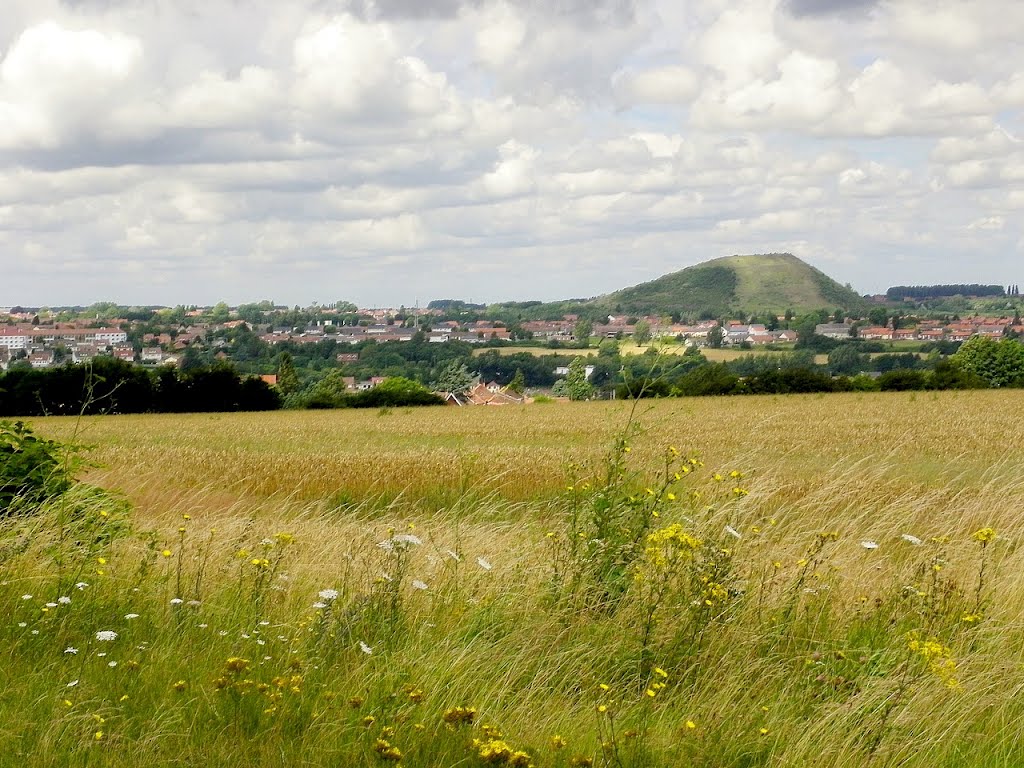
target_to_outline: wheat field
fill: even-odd
[[[0,572],[5,663],[0,670],[0,765],[266,765],[551,766],[1010,766],[1024,762],[1017,735],[1024,713],[1024,569],[1021,556],[1024,448],[1019,437],[1024,399],[1012,391],[689,399],[639,403],[558,403],[523,407],[37,419],[31,426],[47,437],[89,445],[83,484],[36,516],[3,519]]]

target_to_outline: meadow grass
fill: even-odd
[[[92,443],[88,481],[35,516],[0,520],[0,638],[7,657],[0,669],[0,765],[356,765],[716,766],[1015,765],[1024,760],[1016,735],[1024,712],[1024,570],[1019,549],[1024,480],[1015,428],[1024,406],[1011,392],[686,399],[639,406],[640,431],[625,430],[628,404],[556,404],[526,408],[134,417],[33,421],[44,436]]]

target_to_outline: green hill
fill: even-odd
[[[861,296],[831,279],[827,275],[790,254],[765,254],[761,255],[738,255],[714,259],[593,300],[592,304],[620,312],[638,315],[655,314],[665,315],[677,312],[684,316],[697,315],[720,317],[734,312],[757,313],[769,312],[780,313],[790,309],[798,312],[827,308],[840,308],[846,311],[863,309],[865,303]]]

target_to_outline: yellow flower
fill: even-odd
[[[551,745],[552,749],[557,750],[564,748],[567,744],[563,737],[557,734],[551,738]]]
[[[971,538],[976,541],[982,544],[983,546],[996,538],[996,530],[990,527],[985,527],[974,532]]]
[[[94,740],[99,741],[103,740],[104,736],[104,732],[101,730],[97,730],[94,735]]]
[[[695,722],[691,720],[687,720],[685,724],[685,727],[690,730],[694,730],[698,727],[697,726]]]
[[[163,557],[168,558],[172,556],[172,551],[168,549],[164,549],[161,553]]]

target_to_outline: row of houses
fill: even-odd
[[[914,327],[906,328],[894,328],[886,326],[855,327],[853,323],[838,323],[818,324],[815,329],[816,334],[835,339],[857,338],[866,340],[889,341],[944,341],[963,342],[977,335],[996,339],[1003,338],[1008,332],[1024,336],[1024,324],[1016,323],[1010,318],[993,319],[984,318],[970,321],[959,321],[945,325],[937,321],[923,321]]]
[[[284,342],[316,344],[326,339],[332,339],[339,343],[356,344],[367,340],[381,343],[391,341],[412,341],[420,329],[385,324],[364,326],[338,326],[333,333],[327,334],[320,328],[292,329],[275,329],[269,333],[261,334],[259,338],[266,343],[274,345]],[[442,343],[452,341],[462,341],[470,343],[481,343],[492,340],[510,340],[510,334],[507,328],[488,325],[475,327],[462,331],[456,323],[454,326],[442,325],[423,332],[427,341],[433,343]]]
[[[109,346],[127,341],[127,333],[119,328],[106,327],[96,328],[81,327],[73,324],[66,325],[44,326],[19,325],[0,326],[0,347],[10,350],[27,350],[37,347],[59,344],[67,345],[86,344]]]

